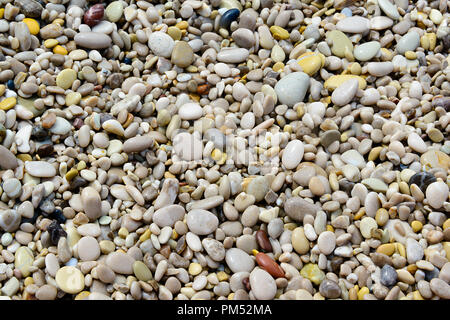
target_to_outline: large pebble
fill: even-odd
[[[83,290],[85,285],[84,280],[84,276],[80,270],[72,266],[64,266],[57,271],[55,279],[58,286],[61,290],[65,292],[70,294],[74,294],[78,293]]]
[[[217,217],[212,213],[206,210],[200,209],[194,209],[189,212],[186,217],[186,222],[188,226],[189,230],[198,235],[207,235],[213,233],[217,229],[219,221]]]
[[[203,247],[211,258],[216,261],[222,261],[225,257],[225,253],[226,255],[225,249],[222,243],[221,242],[214,239],[208,238],[202,239],[202,243]]]
[[[360,45],[356,46],[353,53],[355,58],[360,61],[368,61],[372,59],[377,54],[381,47],[379,42],[375,41],[369,41],[371,42],[366,42]]]
[[[97,241],[94,237],[89,236],[85,236],[80,239],[77,244],[78,252],[78,254],[81,260],[86,261],[95,261],[100,255],[100,247]]]
[[[17,210],[11,209],[3,209],[1,210],[0,211],[0,227],[3,231],[8,232],[12,232],[16,231],[19,227],[21,220],[21,216],[18,212]]]
[[[250,272],[254,269],[255,264],[254,260],[244,251],[240,249],[236,248],[232,248],[227,250],[225,260],[228,266],[234,274],[235,273],[244,271],[246,272]]]
[[[179,221],[183,219],[185,214],[185,210],[183,206],[173,204],[173,205],[166,206],[155,211],[153,215],[153,222],[154,222],[160,227],[164,227],[168,226],[172,227],[175,223],[177,221]]]
[[[406,239],[406,254],[408,262],[408,263],[413,264],[417,261],[422,259],[424,254],[424,250],[422,246],[415,240],[411,238]]]
[[[331,99],[334,104],[338,106],[343,106],[349,103],[354,97],[358,89],[358,83],[357,79],[349,79],[341,84],[341,85],[334,90],[332,94]]]
[[[396,49],[398,53],[403,54],[407,51],[413,51],[419,46],[420,42],[420,35],[415,31],[410,31],[401,38],[398,42],[396,46]]]
[[[441,208],[444,204],[444,202],[448,200],[449,192],[449,188],[447,184],[442,181],[438,181],[431,183],[426,189],[426,198],[430,206],[436,209],[437,209]]]
[[[280,80],[276,84],[274,89],[280,102],[287,105],[291,107],[298,102],[302,102],[305,97],[307,91],[309,87],[310,81],[309,82],[310,77],[306,73],[300,72],[293,72],[284,77]]]
[[[140,152],[149,148],[153,145],[154,141],[154,139],[148,135],[143,135],[141,136],[137,136],[126,140],[123,145],[123,151],[127,153],[138,152]]]
[[[330,231],[325,231],[320,234],[317,241],[319,249],[323,254],[327,255],[333,252],[334,249],[336,245],[336,237],[334,233]]]
[[[266,271],[258,268],[254,270],[250,273],[250,286],[252,291],[254,295],[257,300],[270,300],[274,298],[276,294],[277,290],[277,286],[275,281],[273,277]]]
[[[178,156],[184,160],[188,161],[195,160],[199,160],[202,158],[203,150],[203,142],[195,137],[195,136],[187,132],[183,132],[176,135],[173,139],[173,147],[175,152]]]
[[[315,216],[319,208],[314,204],[299,197],[292,197],[287,200],[284,205],[284,209],[287,215],[293,219],[297,221],[303,221],[304,216],[308,214]]]
[[[90,220],[91,221],[93,221],[100,217],[102,213],[101,202],[101,198],[99,194],[94,188],[90,187],[87,187],[82,190],[81,195],[81,199],[85,213]]]
[[[0,168],[5,169],[14,169],[18,166],[18,162],[16,158],[13,153],[2,145],[0,145]]]
[[[134,258],[127,254],[122,252],[112,252],[107,256],[106,260],[106,264],[115,272],[120,274],[124,274],[128,275],[133,273],[133,264],[135,260]]]
[[[55,176],[56,174],[56,170],[54,166],[49,163],[45,161],[26,161],[25,164],[25,168],[26,172],[32,176],[36,177],[45,178],[50,178]]]
[[[79,46],[90,49],[102,49],[110,47],[112,42],[111,38],[107,35],[103,33],[95,32],[82,32],[77,34],[76,34],[74,38],[76,44]]]
[[[341,158],[345,163],[353,165],[359,168],[359,169],[363,169],[366,165],[366,161],[365,161],[363,156],[357,151],[353,149],[352,149],[345,152],[341,155]]]
[[[183,41],[177,41],[175,44],[171,53],[171,61],[177,66],[181,68],[185,68],[192,64],[193,63],[195,58],[194,55],[193,50],[189,44],[187,42]]]
[[[400,15],[396,6],[389,0],[378,0],[378,4],[379,6],[387,16],[395,20],[399,19],[400,17]]]
[[[223,48],[217,55],[217,60],[221,62],[228,63],[240,63],[244,61],[248,58],[249,54],[249,50],[242,48]]]
[[[368,19],[360,16],[351,16],[353,17],[348,17],[341,20],[336,24],[336,28],[341,31],[343,32],[352,33],[364,33],[370,30],[370,24]]]
[[[181,106],[178,112],[179,115],[182,120],[196,120],[200,118],[203,114],[203,110],[201,106],[197,103],[193,103],[191,102],[185,104]]]
[[[302,141],[298,140],[293,140],[288,143],[283,151],[282,159],[282,163],[286,168],[290,170],[296,168],[301,161],[303,157],[304,151],[304,146]]]
[[[433,293],[437,295],[439,297],[443,299],[448,300],[450,299],[450,285],[441,279],[437,278],[435,278],[430,281],[430,287]]]

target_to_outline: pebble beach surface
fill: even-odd
[[[449,1],[374,0],[368,1],[342,0],[193,0],[175,1],[0,0],[0,298],[16,300],[201,300],[278,300],[429,300],[450,299],[450,224],[449,211],[450,130]]]

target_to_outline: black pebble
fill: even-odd
[[[61,237],[67,237],[67,234],[62,228],[58,222],[59,221],[53,220],[51,224],[48,226],[47,231],[49,232],[51,241],[53,245],[57,245],[60,238]]]
[[[437,181],[436,177],[431,173],[427,172],[418,172],[411,177],[409,181],[409,185],[415,184],[425,193],[426,190],[428,186],[432,183]]]
[[[220,19],[219,24],[220,27],[223,28],[229,28],[230,24],[238,18],[240,13],[239,9],[233,8],[234,9],[230,9],[225,12]]]

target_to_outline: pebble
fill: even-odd
[[[26,161],[25,164],[25,168],[26,172],[32,176],[36,177],[45,178],[51,178],[55,176],[56,174],[56,168],[49,163],[44,161]]]
[[[381,47],[379,42],[375,41],[370,41],[355,47],[354,50],[353,54],[356,59],[360,61],[368,61],[375,57],[376,55],[379,51]]]
[[[308,214],[315,216],[318,209],[316,205],[303,199],[299,197],[292,197],[287,200],[284,205],[284,209],[287,215],[293,219],[297,221],[303,221],[304,216]]]
[[[181,41],[177,41],[175,44],[171,53],[171,62],[175,64],[177,66],[181,68],[185,68],[192,64],[194,61],[194,54],[192,49],[187,42]]]
[[[447,184],[441,181],[437,181],[428,185],[426,189],[426,198],[430,206],[434,208],[434,209],[438,209],[442,207],[444,204],[444,202],[448,200],[449,190],[449,188]]]
[[[275,281],[271,275],[267,271],[260,269],[256,269],[250,272],[250,284],[252,291],[254,295],[257,300],[270,300],[274,298],[276,294],[277,290],[277,286]]]
[[[410,31],[401,38],[398,42],[396,46],[396,49],[398,53],[403,54],[408,51],[414,51],[419,46],[420,42],[420,37],[418,33],[414,31]]]
[[[450,299],[450,285],[441,279],[435,278],[430,281],[430,287],[432,292],[441,298],[446,300]]]
[[[141,135],[143,136],[138,136],[128,139],[124,142],[122,147],[124,152],[128,153],[139,152],[140,152],[149,148],[154,144],[154,139],[147,135]]]
[[[304,152],[304,148],[303,143],[299,140],[291,140],[286,146],[283,152],[282,159],[282,163],[285,167],[287,169],[292,169],[296,168],[301,161],[303,157]]]
[[[100,255],[100,247],[97,241],[94,237],[89,236],[85,236],[80,239],[77,244],[79,258],[83,261],[95,261]]]
[[[14,169],[18,166],[18,162],[16,158],[13,153],[2,145],[0,145],[0,167],[3,169]]]
[[[135,261],[135,259],[129,255],[125,253],[116,251],[116,252],[109,253],[106,259],[106,265],[108,266],[116,273],[128,275],[133,273],[133,265]]]
[[[199,160],[202,158],[203,150],[203,145],[202,141],[198,139],[193,135],[186,132],[183,132],[176,135],[173,139],[173,146],[175,151],[178,156],[187,161],[195,160]]]
[[[319,290],[320,294],[325,297],[331,299],[335,299],[340,297],[342,292],[340,287],[339,286],[335,281],[329,279],[325,279],[320,283]]]
[[[332,253],[336,246],[336,237],[334,233],[329,231],[325,231],[320,234],[317,241],[320,250],[323,254],[327,255],[331,253]]]
[[[234,273],[241,272],[251,272],[255,265],[254,260],[244,251],[240,249],[236,248],[230,248],[226,252],[225,260],[228,266]]]
[[[221,62],[228,63],[240,63],[244,61],[248,58],[249,54],[248,50],[247,50],[243,48],[231,48],[229,49],[222,49],[217,55],[217,60]]]
[[[164,227],[168,226],[173,227],[173,226],[176,222],[181,220],[184,218],[185,214],[185,210],[182,206],[173,204],[173,205],[166,206],[155,211],[153,215],[153,221],[160,227]]]
[[[293,72],[284,77],[278,81],[274,88],[277,96],[281,103],[288,105],[290,107],[299,102],[303,101],[304,98],[309,87],[309,77],[306,73],[300,72]]]
[[[370,217],[365,217],[361,220],[360,227],[360,231],[364,238],[368,239],[372,238],[372,232],[377,229],[378,226],[376,220]]]
[[[364,157],[355,150],[348,150],[341,155],[341,158],[345,163],[353,165],[359,168],[359,169],[363,169],[366,165],[366,160],[365,162]]]
[[[400,17],[400,15],[397,8],[393,3],[388,0],[378,0],[378,4],[379,6],[387,16],[395,20],[399,19]]]
[[[99,218],[102,214],[101,199],[99,194],[94,188],[90,187],[87,187],[82,190],[81,195],[81,201],[86,215],[89,219],[89,220],[93,221]]]
[[[417,261],[422,259],[424,254],[424,251],[421,245],[415,240],[409,237],[406,241],[406,254],[408,262],[408,263],[412,264],[416,262]]]
[[[361,33],[361,34],[365,33],[369,31],[370,27],[369,19],[359,16],[352,16],[343,19],[339,21],[336,25],[337,29],[343,32],[352,33]]]
[[[107,35],[103,33],[95,32],[80,32],[75,35],[74,40],[77,45],[85,48],[92,49],[104,49],[110,47],[112,42],[111,38]]]
[[[109,21],[112,22],[118,22],[122,16],[124,10],[123,5],[121,1],[112,1],[105,9],[105,14]]]
[[[390,287],[396,284],[398,278],[396,270],[391,266],[387,264],[385,264],[381,269],[380,276],[380,280],[381,284],[386,285],[384,286]]]
[[[55,278],[58,288],[67,293],[72,294],[76,294],[83,290],[85,283],[85,279],[81,271],[75,267],[69,266],[64,266],[57,271]]]
[[[179,109],[178,113],[183,120],[196,120],[200,118],[203,114],[203,110],[199,104],[195,103],[187,103],[183,105]]]
[[[344,82],[335,89],[332,94],[331,99],[334,104],[338,106],[343,106],[347,104],[352,101],[358,89],[358,81],[355,79],[350,79]]]
[[[194,209],[189,212],[186,216],[186,222],[188,226],[189,230],[198,235],[207,235],[213,233],[217,229],[219,221],[217,217],[212,213],[206,210],[200,209]]]

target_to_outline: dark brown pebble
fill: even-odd
[[[46,157],[50,155],[54,152],[54,148],[52,144],[43,144],[38,148],[37,152],[40,157]]]
[[[255,235],[255,237],[260,248],[267,252],[272,252],[272,246],[269,240],[265,231],[263,230],[258,230]]]

